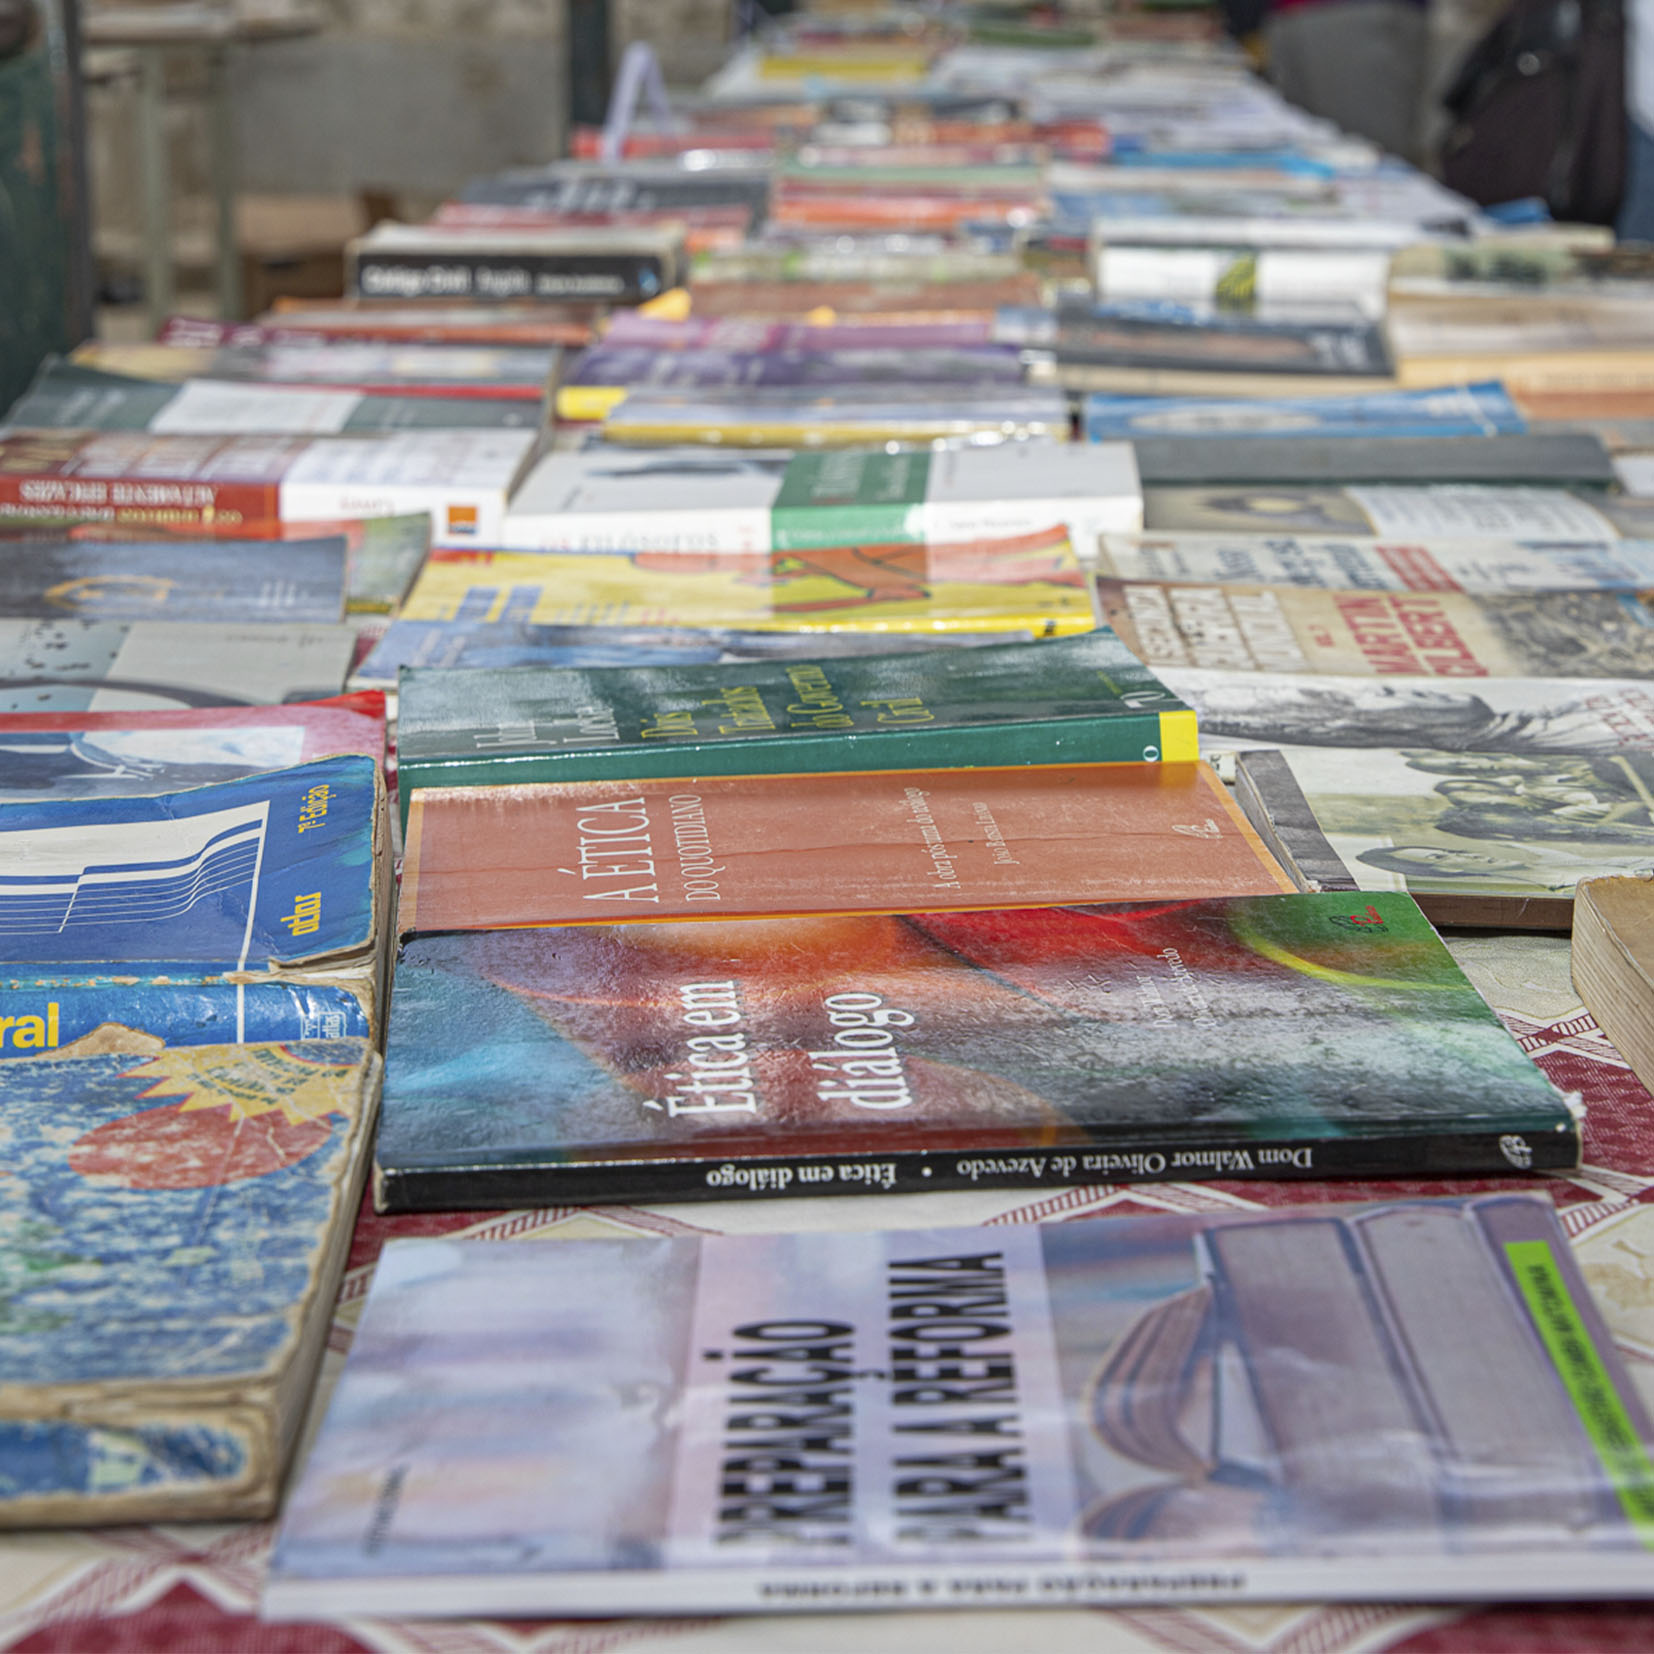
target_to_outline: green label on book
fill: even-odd
[[[915,542],[923,537],[916,527],[927,492],[931,457],[928,449],[896,452],[842,450],[799,453],[789,462],[772,510],[772,543],[774,550],[794,550],[846,544]]]
[[[1505,1250],[1528,1310],[1623,1508],[1643,1546],[1654,1548],[1654,1466],[1612,1381],[1547,1242],[1532,1240],[1506,1243]]]

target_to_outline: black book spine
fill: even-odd
[[[631,253],[530,253],[463,251],[365,251],[357,257],[354,289],[360,298],[475,300],[490,303],[524,299],[601,301],[613,303],[636,303],[652,298],[678,281],[676,261],[668,255]]]
[[[1526,1131],[1479,1126],[1430,1133],[1400,1132],[1258,1141],[1242,1132],[1155,1139],[1147,1134],[1094,1144],[729,1158],[705,1155],[509,1165],[383,1166],[375,1167],[375,1205],[383,1213],[441,1210],[923,1192],[940,1190],[1060,1188],[1107,1183],[1263,1179],[1481,1177],[1575,1169],[1580,1159],[1578,1124],[1567,1123]]]

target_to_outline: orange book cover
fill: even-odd
[[[904,913],[1269,894],[1294,889],[1206,764],[1119,763],[916,771],[739,776],[416,790],[409,818],[400,917],[402,934],[542,925],[871,912]]]

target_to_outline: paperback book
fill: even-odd
[[[265,1517],[275,1509],[324,1344],[367,1165],[379,1083],[378,1060],[364,1039],[117,1052],[0,1063],[8,1176],[0,1180],[0,1225],[7,1233],[7,1335],[0,1350],[0,1528]]]
[[[480,671],[414,670],[403,673],[398,696],[398,780],[404,816],[412,789],[620,778],[1139,761],[1193,762],[1198,756],[1195,719],[1111,633],[1095,631],[1070,637],[975,648],[818,660]]]
[[[277,1536],[264,1613],[285,1619],[402,1614],[595,1615],[1235,1601],[1440,1601],[1638,1595],[1646,1588],[1651,1424],[1546,1197],[1512,1192],[1259,1213],[1225,1210],[981,1228],[584,1240],[544,1246],[434,1238],[395,1240],[386,1247],[343,1376]]]
[[[678,626],[793,631],[1024,631],[1052,635],[1089,630],[1095,622],[1087,580],[1065,528],[1018,536],[951,543],[841,544],[773,553],[440,553],[429,558],[401,611],[409,620],[499,620],[536,625]]]
[[[1094,445],[1010,443],[984,448],[730,453],[698,447],[633,451],[602,446],[545,455],[533,465],[512,497],[504,522],[504,547],[522,550],[737,552],[806,549],[868,541],[883,544],[945,542],[1027,535],[1064,523],[1087,548],[1098,533],[1141,526],[1141,496],[1131,447],[1124,443]]]
[[[415,936],[397,960],[374,1191],[382,1210],[930,1191],[1196,1178],[1460,1175],[1574,1165],[1579,1133],[1573,1114],[1482,1002],[1408,896],[1308,895],[944,914],[505,931]]]
[[[1578,880],[1609,875],[1654,876],[1654,753],[1629,749],[1603,755],[1308,747],[1243,753],[1237,761],[1237,796],[1246,813],[1302,890],[1407,890],[1435,922],[1503,928],[1568,930]]]
[[[419,790],[411,801],[399,914],[402,934],[546,925],[873,912],[905,913],[1276,893],[1291,888],[1210,769],[1201,763],[1122,763],[951,770],[764,775]]]

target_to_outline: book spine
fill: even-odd
[[[798,1196],[884,1194],[970,1189],[1051,1189],[1135,1182],[1506,1176],[1577,1168],[1580,1151],[1578,1128],[1547,1126],[1530,1132],[1469,1127],[1456,1131],[1292,1138],[1263,1143],[1243,1131],[1158,1139],[1122,1137],[1107,1143],[853,1154],[789,1155],[720,1159],[715,1155],[514,1165],[375,1166],[375,1207],[382,1212],[620,1202],[739,1200]]]
[[[95,478],[46,474],[0,475],[0,519],[76,519],[96,521],[191,525],[269,520],[277,515],[280,489],[276,484],[123,478]]]
[[[506,513],[500,544],[507,550],[537,552],[607,553],[759,553],[772,550],[770,511],[762,507],[676,511]]]
[[[440,251],[434,248],[427,251],[364,251],[357,256],[354,287],[359,298],[440,299],[493,303],[516,300],[574,299],[632,304],[655,296],[675,283],[678,261],[667,255],[635,254]]]

